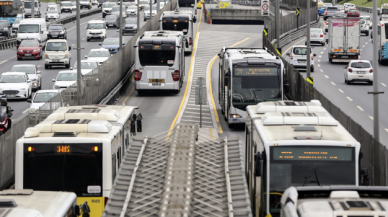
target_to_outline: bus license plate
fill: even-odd
[[[163,79],[149,79],[149,83],[163,83],[166,81]]]

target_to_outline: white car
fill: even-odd
[[[85,75],[91,72],[98,67],[98,63],[94,60],[81,60],[81,74],[84,75]],[[77,62],[75,62],[74,67],[75,68],[71,67],[70,69],[76,71],[77,71]]]
[[[144,21],[149,20],[156,15],[157,11],[157,7],[156,5],[152,5],[152,16],[150,16],[150,7],[148,7],[144,8]]]
[[[23,72],[27,74],[29,80],[31,81],[32,89],[35,90],[41,89],[42,79],[41,75],[41,71],[39,71],[36,65],[32,64],[20,64],[18,65],[14,65],[10,71],[11,72]]]
[[[326,7],[330,6],[333,6],[332,3],[324,3],[323,6],[328,6]]]
[[[361,20],[360,23],[361,33],[365,33],[366,36],[370,35],[369,34],[369,26],[365,20]]]
[[[77,2],[73,1],[71,3],[71,8],[72,10],[76,10],[77,6],[76,7],[76,3]]]
[[[316,43],[318,43],[322,45],[323,47],[325,44],[324,34],[321,28],[311,28],[310,31],[310,44],[311,42]],[[307,36],[306,34],[305,41],[305,45],[307,45]]]
[[[16,19],[15,19],[12,25],[12,32],[17,32],[19,27],[19,24],[22,19],[23,18],[18,18]]]
[[[36,92],[32,99],[28,99],[27,102],[31,103],[29,111],[29,114],[33,114],[42,106],[51,99],[56,96],[60,93],[60,90],[52,89],[48,90],[40,90]],[[62,97],[58,102],[54,102],[54,103],[58,103],[58,105],[52,105],[53,109],[54,108],[60,107],[63,102]]]
[[[61,4],[60,9],[62,14],[64,11],[72,13],[72,3],[69,1],[62,1]]]
[[[28,80],[28,76],[23,72],[6,72],[1,75],[0,80],[0,95],[4,95],[9,99],[23,99],[21,98],[27,99],[31,96],[32,90],[31,80]]]
[[[370,16],[366,16],[362,15],[364,16],[360,16],[360,19],[367,21],[366,22],[369,27],[369,29],[372,29],[372,24],[371,17]]]
[[[323,22],[325,23],[325,32],[328,32],[328,21]]]
[[[89,21],[87,26],[85,27],[87,31],[86,30],[87,37],[87,41],[89,41],[92,39],[99,39],[104,40],[106,37],[106,30],[107,28],[105,24],[105,21],[101,20],[93,20]]]
[[[96,61],[100,66],[104,62],[109,59],[111,55],[108,49],[102,48],[98,48],[100,49],[91,49],[88,55],[87,55],[84,57],[88,59],[86,60],[91,60]]]
[[[51,39],[47,41],[45,49],[45,69],[51,68],[53,66],[65,66],[66,68],[70,68],[71,56],[71,46],[69,46],[66,39]]]
[[[128,6],[127,10],[126,11],[127,16],[137,16],[137,6]]]
[[[111,16],[112,15],[117,15],[119,18],[120,14],[120,6],[116,6],[112,8]],[[122,8],[122,15],[125,19],[127,16],[127,14],[124,5]]]
[[[307,62],[307,46],[300,45],[296,45],[292,47],[291,52],[286,54],[286,55],[290,57],[290,64],[295,68],[306,68]],[[310,66],[311,72],[314,72],[314,56],[315,58],[316,54],[314,54],[312,49],[310,47],[310,58],[311,58],[310,62]]]
[[[139,5],[140,9],[144,9],[146,7],[150,5],[150,4],[149,0],[140,0],[139,3]]]
[[[117,4],[114,2],[104,2],[102,6],[102,18],[105,18],[106,15],[110,15],[113,7],[115,7]]]
[[[65,71],[60,71],[55,79],[51,80],[54,82],[53,89],[65,89],[72,85],[76,83],[77,79],[77,72],[73,70],[69,70]]]
[[[345,9],[344,10],[346,14],[349,10],[353,9],[357,9],[355,5],[351,3],[344,3],[344,7]]]
[[[344,76],[345,78],[345,84],[349,84],[353,82],[367,82],[372,85],[373,85],[373,68],[369,61],[367,60],[353,60],[349,62],[348,66],[344,66],[345,70]]]
[[[60,15],[58,11],[56,10],[50,10],[45,13],[46,17],[46,19],[45,17],[46,21],[54,21],[60,18]]]
[[[98,5],[98,0],[91,0],[93,6],[94,5]]]

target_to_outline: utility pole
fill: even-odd
[[[77,83],[77,95],[78,105],[81,105],[81,78],[82,80],[81,73],[81,48],[80,23],[80,7],[79,0],[76,0],[76,16],[77,42]]]
[[[140,10],[139,1],[141,0],[137,0],[137,27],[136,34],[140,28]]]
[[[280,15],[279,10],[280,12],[280,0],[276,0],[275,9],[275,25],[276,29],[275,27],[276,35],[276,45],[277,45],[276,47],[279,51],[280,53],[280,34],[279,36],[280,30]],[[270,7],[268,10],[270,14]]]
[[[156,14],[160,9],[160,0],[157,0],[157,11]]]
[[[152,17],[152,2],[155,0],[149,0],[150,2],[150,21]]]
[[[310,7],[311,1],[309,0],[307,0],[307,11],[306,15],[307,29],[307,59],[306,65],[307,77],[310,77],[310,72],[311,68],[310,64],[311,56],[310,48],[311,50],[310,43]]]
[[[34,11],[35,7],[35,0],[31,0],[31,18],[34,18],[35,9]]]
[[[122,18],[123,20],[122,9],[123,2],[124,1],[120,0],[120,6],[119,21],[119,35],[120,33],[119,40],[119,44],[120,42],[119,46],[120,50],[123,48],[122,33],[122,20],[123,22]]]

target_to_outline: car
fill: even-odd
[[[12,32],[17,32],[19,27],[19,24],[22,19],[23,18],[18,18],[16,19],[15,19],[12,25]]]
[[[296,45],[291,48],[291,52],[286,54],[286,55],[290,57],[290,64],[295,68],[306,68],[307,62],[307,46],[300,45]],[[310,63],[311,72],[314,72],[314,57],[317,55],[313,53],[313,49],[310,48],[310,54],[311,58]]]
[[[98,5],[99,4],[98,0],[91,0],[93,6],[94,5]]]
[[[93,20],[89,21],[87,26],[85,28],[88,30],[86,31],[87,37],[87,41],[89,41],[92,39],[100,39],[104,40],[106,37],[106,31],[107,27],[106,26],[105,21],[101,20]]]
[[[103,42],[102,44],[98,44],[104,48],[109,50],[111,54],[117,53],[119,48],[119,38],[106,38]],[[122,44],[125,45],[125,43]]]
[[[128,8],[126,10],[127,17],[130,16],[137,16],[137,6],[128,6]]]
[[[61,4],[60,8],[61,12],[61,13],[66,12],[72,13],[72,3],[69,1],[62,1]]]
[[[145,7],[146,7],[150,5],[150,4],[149,0],[140,0],[139,2],[139,6],[142,11]]]
[[[360,16],[360,19],[365,20],[370,30],[371,28],[372,30],[372,24],[373,26],[371,19],[371,17],[369,16],[362,15],[364,16]]]
[[[319,16],[323,16],[326,9],[326,6],[319,6],[318,9],[318,14]]]
[[[74,84],[76,84],[77,80],[77,72],[73,70],[67,70],[65,71],[60,71],[57,75],[56,79],[52,79],[53,83],[54,81],[53,89],[58,89],[63,90]]]
[[[365,33],[366,36],[369,36],[369,26],[368,26],[366,21],[365,20],[361,20],[360,23],[361,33]]]
[[[347,13],[347,17],[360,17],[360,14],[358,10],[350,9]]]
[[[100,65],[111,57],[111,55],[108,49],[102,48],[98,48],[100,49],[91,49],[88,55],[87,55],[84,57],[88,59],[86,60],[91,60],[95,61]]]
[[[107,28],[112,27],[117,27],[116,24],[116,20],[118,19],[118,15],[107,15],[105,18],[105,24]]]
[[[41,71],[39,71],[36,65],[32,64],[18,64],[20,65],[15,65],[11,68],[10,72],[22,72],[26,73],[28,78],[31,82],[33,92],[35,90],[40,90],[41,88],[42,82]]]
[[[138,30],[137,25],[137,19],[135,18],[128,18],[126,19],[125,20],[125,25],[123,29],[122,27],[122,34],[124,35],[126,33],[137,33]]]
[[[326,20],[330,17],[338,15],[340,13],[340,9],[336,8],[338,7],[332,6],[328,6],[325,11],[323,17],[324,15],[324,20]]]
[[[161,10],[164,6],[165,5],[164,2],[159,2],[160,6],[160,8]]]
[[[89,11],[92,7],[92,3],[91,0],[80,0],[79,2],[80,6],[80,10],[84,9],[82,8],[87,8]]]
[[[63,24],[50,24],[48,28],[48,36],[47,34],[48,39],[56,38],[60,38],[67,39],[67,30],[64,26]]]
[[[113,7],[117,5],[115,2],[105,2],[104,4],[103,2],[102,9],[102,18],[104,18],[108,15],[110,15]]]
[[[340,11],[340,13],[345,13],[344,9],[346,8],[342,5],[338,5],[336,6]]]
[[[348,13],[348,11],[352,9],[356,9],[356,6],[354,4],[350,3],[344,3],[344,12],[347,13]]]
[[[9,37],[11,35],[10,24],[8,20],[0,20],[0,36],[4,36]]]
[[[117,15],[119,18],[120,14],[120,6],[116,6],[112,8],[112,10],[111,14],[113,15]],[[125,7],[123,5],[122,10],[122,15],[125,19],[127,16],[127,15]]]
[[[0,95],[6,96],[9,99],[26,99],[30,98],[32,91],[32,87],[31,82],[28,78],[25,72],[6,72],[1,75],[0,80]]]
[[[59,96],[57,95],[62,96],[60,94],[61,90],[55,89],[49,89],[47,90],[40,90],[35,93],[33,97],[30,97],[33,99],[27,99],[27,102],[31,103],[29,110],[29,114],[33,114],[42,106],[54,97]],[[63,105],[63,101],[62,97],[60,97],[58,101],[52,103],[56,103],[59,105],[52,105],[53,108],[57,108]],[[35,120],[33,116],[31,120]]]
[[[56,10],[50,10],[45,13],[46,15],[46,21],[51,21],[51,22],[56,20],[60,18],[60,15],[58,11]]]
[[[38,59],[36,60],[42,59],[42,45],[38,43],[40,42],[38,40],[34,39],[29,40],[25,39],[26,40],[22,40],[20,45],[18,46],[17,51],[17,60],[26,59]]]
[[[328,21],[326,21],[324,22],[325,26],[325,32],[328,32]]]
[[[324,34],[321,28],[311,28],[310,31],[310,42],[315,43],[319,43],[323,46],[325,45]],[[307,45],[307,34],[305,40],[305,45]]]
[[[94,60],[81,60],[81,71],[82,75],[85,75],[91,72],[98,67],[99,64]],[[75,62],[74,67],[69,68],[72,70],[75,70],[76,72],[77,68],[77,62]]]
[[[51,39],[47,41],[45,49],[45,69],[51,68],[53,66],[65,66],[66,68],[70,68],[71,58],[71,47],[68,43],[66,39]]]
[[[151,19],[150,12],[150,8],[149,6],[145,8],[144,11],[144,21]],[[156,5],[152,5],[152,17],[154,17],[156,15],[157,11],[157,7]]]
[[[345,65],[344,67],[345,71],[344,76],[345,80],[344,78],[346,84],[349,84],[353,82],[367,82],[371,85],[373,85],[373,68],[371,64],[368,60],[351,60],[346,67]]]
[[[71,7],[72,11],[77,9],[76,2],[74,1],[71,2]]]

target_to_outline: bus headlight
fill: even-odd
[[[230,118],[241,118],[241,116],[237,114],[229,114]]]

